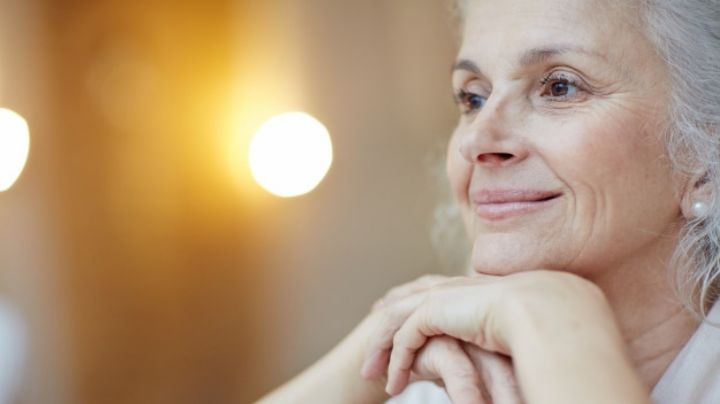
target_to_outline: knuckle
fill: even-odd
[[[378,310],[379,315],[380,319],[380,322],[384,324],[389,324],[393,316],[392,311],[392,307],[386,306],[388,305],[382,305]]]
[[[388,325],[397,329],[407,320],[408,314],[402,307],[392,305],[386,306],[386,319]]]
[[[474,381],[476,380],[476,373],[470,367],[466,366],[452,366],[447,372],[446,376],[457,380]]]
[[[453,339],[449,337],[445,336],[437,336],[431,338],[427,341],[422,349],[425,354],[430,358],[441,357],[446,354],[450,351],[454,351]]]
[[[385,301],[385,298],[379,298],[374,301],[372,305],[373,310],[375,310],[379,308],[384,305]]]
[[[392,340],[394,349],[395,348],[402,346],[404,342],[404,339],[400,332],[398,332],[394,334]]]

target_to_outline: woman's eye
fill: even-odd
[[[469,113],[480,109],[484,107],[487,101],[485,97],[477,94],[464,91],[460,91],[456,98],[458,103],[463,109],[463,113]]]
[[[562,98],[573,97],[578,93],[579,89],[575,83],[569,79],[560,77],[561,78],[557,78],[548,77],[542,80],[543,90],[541,95],[557,98]]]
[[[555,97],[569,96],[573,95],[577,92],[577,88],[572,84],[564,80],[560,80],[562,81],[557,81],[551,84],[550,90],[550,94]]]

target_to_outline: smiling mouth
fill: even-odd
[[[537,211],[549,206],[563,195],[561,192],[555,191],[531,190],[481,190],[472,194],[471,201],[478,216],[484,219],[492,221],[502,220],[507,218]]]

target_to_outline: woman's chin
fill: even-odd
[[[552,267],[562,267],[549,262],[543,257],[543,252],[537,251],[533,252],[532,249],[527,248],[513,249],[508,249],[498,246],[495,248],[485,246],[479,249],[477,245],[473,248],[471,263],[471,269],[473,273],[497,276],[504,276],[516,273],[540,269],[546,269]]]

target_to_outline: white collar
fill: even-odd
[[[720,402],[720,326],[720,303],[716,303],[711,309],[707,316],[707,321],[702,323],[670,365],[653,390],[652,395],[652,401],[656,404],[680,404],[684,403],[701,404],[716,404]]]

